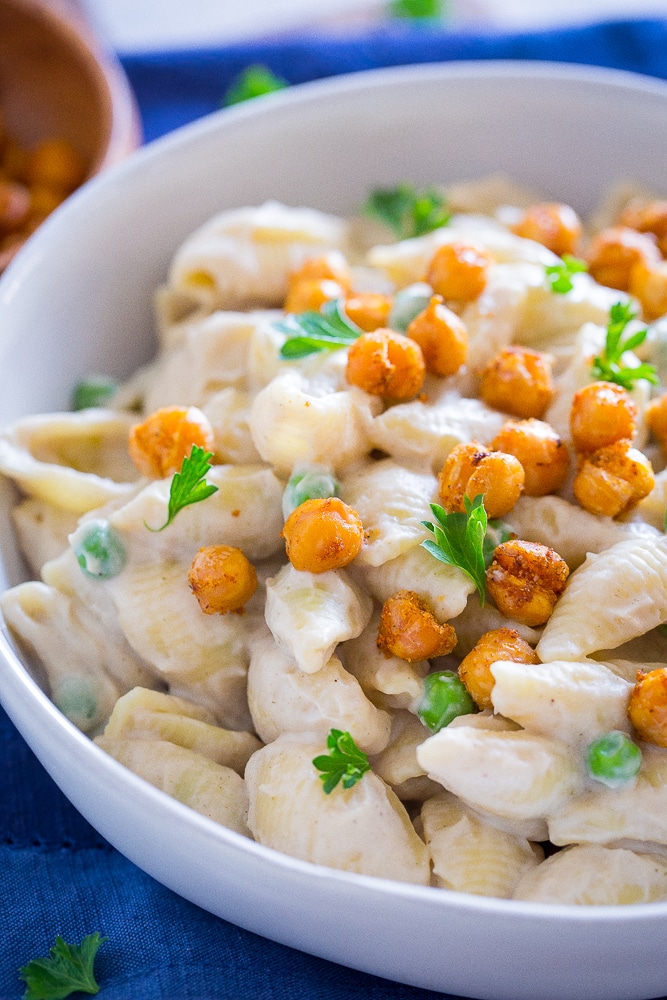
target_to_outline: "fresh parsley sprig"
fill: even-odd
[[[366,754],[360,751],[350,733],[332,728],[327,739],[327,746],[331,753],[317,756],[312,762],[315,768],[322,772],[319,776],[323,784],[323,791],[329,795],[341,780],[344,789],[348,789],[358,782],[371,768]]]
[[[644,362],[636,367],[628,367],[622,363],[622,357],[625,352],[632,351],[643,343],[649,330],[644,327],[624,338],[625,331],[629,323],[638,315],[631,302],[616,302],[611,308],[604,349],[595,358],[590,372],[594,379],[616,383],[627,389],[631,389],[637,380],[644,379],[653,384],[660,384],[655,366]]]
[[[473,582],[480,596],[480,602],[484,606],[486,594],[485,572],[486,568],[484,546],[487,530],[487,518],[482,494],[471,500],[464,496],[465,512],[454,512],[449,514],[440,506],[436,504],[429,505],[437,522],[421,522],[434,536],[435,541],[428,539],[420,544],[437,559],[442,562],[459,568],[467,574]]]
[[[448,4],[443,0],[389,0],[388,11],[391,17],[417,21],[442,19],[449,13]]]
[[[247,67],[231,84],[225,95],[223,106],[229,106],[284,89],[289,86],[287,81],[275,74],[266,66],[262,64],[254,64]]]
[[[402,183],[393,188],[377,188],[372,191],[362,209],[365,214],[375,218],[391,229],[400,240],[422,235],[447,225],[452,217],[447,207],[445,198],[435,187],[429,187],[419,191],[408,183]]]
[[[171,524],[177,514],[186,506],[202,501],[218,491],[218,487],[205,481],[205,477],[211,467],[209,460],[213,454],[209,452],[205,452],[203,448],[193,445],[190,455],[184,458],[180,473],[175,473],[171,482],[168,506],[168,519],[160,528],[152,528],[146,524],[147,529],[156,532],[162,531]]]
[[[572,276],[577,273],[582,273],[588,271],[588,265],[585,261],[568,254],[564,254],[558,264],[545,266],[545,274],[553,292],[560,294],[565,294],[573,289],[573,285]]]
[[[100,991],[94,975],[94,962],[98,949],[107,938],[96,932],[85,937],[79,945],[68,945],[61,936],[57,936],[54,946],[50,949],[49,956],[34,959],[19,970],[19,976],[28,985],[23,1000],[62,1000],[75,992],[96,994]]]
[[[279,357],[285,360],[296,360],[317,352],[327,350],[337,350],[350,345],[360,336],[362,330],[345,316],[340,299],[325,303],[319,312],[310,310],[300,314],[288,314],[285,319],[274,323],[274,327],[280,331],[288,334],[288,339],[283,343]]]

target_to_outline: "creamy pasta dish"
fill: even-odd
[[[418,192],[406,184],[372,193],[366,215],[343,218],[272,202],[219,213],[180,245],[154,301],[160,348],[154,361],[121,386],[96,377],[78,386],[73,411],[19,419],[0,433],[0,471],[17,485],[14,526],[33,579],[5,591],[0,606],[10,632],[37,663],[57,707],[108,754],[163,791],[242,836],[314,864],[452,891],[539,902],[622,905],[667,899],[667,393],[667,201],[620,186],[591,221],[499,178]]]

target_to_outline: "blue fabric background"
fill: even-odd
[[[63,797],[0,708],[0,1000],[17,1000],[24,994],[17,970],[31,958],[47,954],[57,934],[74,943],[95,930],[107,937],[96,963],[103,1000],[365,1000],[435,1000],[442,995],[380,980],[278,946],[221,921],[180,898],[137,869],[104,841]],[[147,141],[218,108],[233,78],[250,63],[261,61],[292,84],[360,69],[419,62],[496,58],[557,60],[621,68],[667,78],[667,21],[639,20],[548,32],[468,34],[397,26],[336,39],[305,35],[274,43],[239,45],[219,50],[130,56],[123,63],[138,99]]]

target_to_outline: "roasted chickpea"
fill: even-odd
[[[539,658],[532,648],[515,629],[499,628],[488,632],[482,635],[468,655],[459,664],[459,676],[465,687],[480,709],[493,709],[491,695],[495,682],[490,668],[496,661],[508,661],[533,664],[541,663]]]
[[[332,279],[320,278],[312,278],[293,283],[289,288],[284,304],[284,311],[288,313],[299,314],[309,311],[319,311],[323,304],[343,297],[345,293],[341,285]]]
[[[639,261],[631,268],[629,282],[629,292],[639,300],[644,318],[648,321],[656,320],[667,313],[667,260],[656,263],[644,261]]]
[[[657,239],[659,249],[663,255],[667,253],[667,200],[646,200],[639,198],[631,200],[621,213],[619,219],[619,223],[643,233],[652,233]]]
[[[634,436],[638,411],[635,403],[624,388],[614,383],[603,381],[591,382],[574,394],[570,414],[570,428],[572,441],[576,450],[580,452],[592,452],[622,439],[630,439]]]
[[[484,506],[488,517],[497,519],[510,511],[523,491],[524,473],[520,462],[513,456],[490,450],[474,441],[455,446],[449,454],[438,476],[439,495],[443,508],[449,513],[465,510],[464,496],[471,500],[480,495],[484,495]]]
[[[418,343],[422,350],[427,370],[438,376],[445,377],[455,374],[466,361],[468,342],[467,328],[462,320],[451,310],[445,306],[441,296],[433,296],[427,308],[416,316],[407,329],[407,335]]]
[[[382,609],[376,645],[384,652],[408,661],[426,659],[446,655],[452,651],[457,642],[456,632],[452,626],[438,623],[427,602],[413,591],[401,590],[385,601]]]
[[[194,445],[212,453],[214,446],[214,434],[210,422],[203,412],[195,407],[167,407],[154,412],[142,422],[134,425],[130,430],[129,445],[130,456],[141,474],[150,478],[162,479],[180,470],[184,459],[189,456]]]
[[[323,255],[307,259],[299,268],[291,273],[288,278],[288,288],[303,281],[320,280],[324,279],[333,281],[348,293],[351,287],[352,278],[350,268],[343,254],[338,251],[330,251]]]
[[[647,672],[637,670],[636,683],[631,693],[628,709],[629,718],[641,739],[661,747],[667,747],[667,668],[661,667]]]
[[[492,448],[515,457],[522,465],[525,478],[523,491],[526,496],[540,496],[556,493],[563,488],[569,471],[569,455],[567,446],[553,428],[546,422],[533,418],[522,421],[509,421],[504,425],[491,443]]]
[[[53,138],[42,141],[28,153],[26,172],[30,185],[43,186],[60,190],[70,194],[84,179],[85,169],[83,161],[78,153],[66,139]]]
[[[564,589],[569,573],[569,568],[561,556],[546,545],[515,539],[499,545],[495,550],[493,560],[486,573],[487,590],[501,614],[521,624],[533,627],[544,623],[550,617],[558,598]]]
[[[477,299],[486,287],[489,269],[494,260],[485,249],[470,244],[457,241],[444,244],[438,248],[430,262],[425,279],[437,295],[445,299],[466,302]]]
[[[616,226],[602,230],[594,236],[588,248],[587,257],[590,275],[600,284],[625,291],[630,288],[630,273],[633,266],[642,261],[648,264],[657,264],[662,259],[653,235],[640,233],[628,227]]]
[[[481,374],[480,396],[489,406],[521,418],[541,418],[552,400],[553,391],[551,359],[548,355],[522,347],[510,346],[500,351],[489,363]]]
[[[569,205],[558,203],[538,203],[527,208],[522,216],[512,228],[515,234],[542,244],[559,256],[576,253],[582,232],[582,225],[576,212]]]
[[[285,540],[287,556],[295,569],[313,573],[320,573],[346,566],[358,555],[364,540],[364,529],[359,514],[337,497],[307,500],[291,512],[284,526],[282,534]]]
[[[665,454],[667,455],[667,393],[649,402],[647,406],[644,415],[646,423],[651,432]]]
[[[363,334],[349,347],[346,374],[347,381],[371,394],[394,401],[404,401],[412,398],[420,391],[425,375],[425,365],[421,348],[411,338],[384,328]]]
[[[653,490],[655,481],[651,464],[644,454],[633,447],[630,440],[622,440],[583,456],[573,483],[573,492],[580,505],[592,514],[615,517],[628,511]]]
[[[199,549],[191,564],[188,575],[189,584],[203,612],[208,615],[221,614],[242,609],[255,592],[257,585],[257,577],[254,567],[240,549],[224,545],[210,545]]]
[[[386,328],[392,306],[392,297],[379,293],[373,293],[369,292],[350,295],[344,301],[344,310],[349,319],[365,332],[371,332],[379,328]]]

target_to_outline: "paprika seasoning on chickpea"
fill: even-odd
[[[520,635],[515,629],[501,628],[488,631],[482,635],[473,648],[463,659],[459,666],[459,677],[480,710],[493,709],[491,694],[496,681],[490,667],[497,661],[509,661],[521,663],[537,664],[541,661],[533,649]]]
[[[641,739],[658,746],[667,748],[667,668],[659,667],[648,672],[638,668],[635,685],[630,695],[628,710],[629,718]]]
[[[466,302],[475,301],[481,294],[487,285],[489,269],[494,260],[485,249],[472,244],[455,241],[441,245],[430,261],[425,278],[436,294],[447,300]]]
[[[411,400],[422,387],[426,369],[422,351],[417,343],[404,335],[385,328],[361,334],[349,347],[346,374],[347,382],[373,395],[396,402]]]
[[[453,375],[466,363],[468,346],[468,333],[464,322],[451,310],[445,305],[441,296],[437,295],[432,297],[427,308],[418,314],[409,325],[406,332],[421,347],[427,371],[444,378]]]
[[[621,440],[590,453],[580,456],[579,467],[573,483],[573,493],[579,504],[590,513],[603,516],[616,517],[627,512],[652,491],[656,483],[651,463],[643,453],[632,447],[631,440]]]
[[[471,501],[483,493],[486,515],[491,518],[501,517],[510,511],[523,491],[525,476],[521,463],[512,455],[490,450],[476,441],[456,445],[449,454],[438,476],[439,496],[446,513],[465,512],[465,496]]]
[[[542,496],[559,492],[565,484],[568,475],[570,464],[569,452],[566,444],[549,423],[533,418],[520,421],[507,421],[491,443],[491,448],[513,456],[520,462],[524,472],[524,495],[533,497]]]
[[[256,591],[257,585],[256,571],[243,552],[239,548],[223,545],[210,545],[199,549],[191,564],[188,574],[188,581],[202,611],[207,615],[222,614],[232,611],[241,611]]]
[[[195,445],[207,451],[213,451],[215,442],[212,426],[203,412],[196,407],[165,407],[149,415],[143,422],[136,424],[131,428],[128,446],[130,456],[140,473],[148,478],[161,479],[180,470],[184,459],[189,456]]]
[[[487,590],[502,615],[520,624],[534,627],[545,623],[551,615],[558,598],[563,591],[569,575],[569,568],[561,556],[547,545],[516,539],[502,543],[495,549],[492,562],[486,572]]]
[[[524,419],[534,418],[541,419],[554,396],[551,357],[544,353],[517,346],[510,346],[500,351],[487,365],[482,372],[479,392],[483,401],[493,408]]]
[[[449,624],[439,624],[427,602],[414,591],[400,590],[384,602],[381,613],[376,646],[384,652],[408,661],[428,659],[449,654],[454,648],[457,642],[456,630]]]
[[[577,214],[572,207],[566,204],[554,202],[541,202],[528,207],[520,218],[511,228],[516,235],[540,243],[559,256],[576,253],[582,233],[582,224]]]
[[[636,405],[625,388],[612,382],[598,381],[590,383],[575,393],[572,401],[570,413],[570,429],[573,445],[578,452],[594,452],[617,441],[634,437],[638,412]]]
[[[363,525],[356,511],[337,497],[307,499],[292,511],[285,523],[282,534],[285,541],[287,557],[295,569],[313,573],[322,573],[329,570],[343,568],[353,561],[361,550],[364,539]]]

